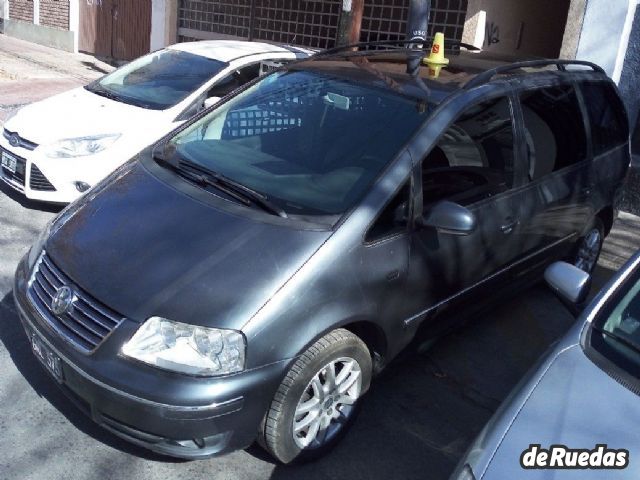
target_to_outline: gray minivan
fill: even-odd
[[[484,53],[450,52],[450,64],[440,70],[415,61],[416,50],[388,49],[328,52],[285,67],[232,94],[130,161],[55,218],[17,267],[14,297],[34,352],[60,386],[92,419],[122,438],[162,453],[185,458],[202,458],[244,448],[256,440],[281,462],[315,457],[335,444],[353,421],[372,378],[420,333],[435,336],[452,327],[450,313],[537,275],[551,262],[564,257],[587,272],[592,269],[615,216],[615,206],[630,159],[627,118],[615,86],[595,64],[554,60],[516,62]]]

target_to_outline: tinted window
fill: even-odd
[[[586,159],[586,137],[583,119],[576,94],[573,88],[569,86],[560,86],[525,92],[521,95],[521,100],[524,119],[525,137],[529,160],[529,179],[534,180],[539,179],[550,173]]]
[[[504,191],[512,186],[513,180],[514,146],[513,124],[509,99],[501,97],[475,105],[463,113],[443,135],[423,162],[423,197],[425,206],[445,199],[467,205]]]
[[[612,86],[603,82],[582,83],[580,87],[584,96],[590,123],[594,157],[624,143],[628,140],[628,128],[623,104]]]
[[[234,71],[220,80],[211,88],[207,94],[207,97],[221,97],[225,96],[237,88],[258,77],[260,72],[260,64],[254,64]]]
[[[430,113],[423,101],[390,90],[346,81],[336,77],[305,71],[287,71],[273,73],[227,102],[180,133],[172,142],[182,158],[217,172],[267,195],[289,214],[310,215],[335,215],[343,213],[361,198],[381,171],[397,154]]]
[[[118,69],[86,87],[90,91],[108,96],[120,101],[152,109],[164,109],[172,107],[184,99],[227,66],[227,63],[178,50],[166,49],[142,57]]]

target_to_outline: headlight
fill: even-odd
[[[113,144],[122,134],[108,134],[106,135],[100,135],[61,140],[52,144],[43,147],[43,153],[50,158],[68,158],[92,155],[104,150]]]
[[[245,354],[245,342],[243,334],[237,331],[196,326],[173,321],[159,317],[150,317],[122,348],[122,353],[126,356],[136,359],[158,368],[195,375],[210,376],[234,373],[244,370]]]

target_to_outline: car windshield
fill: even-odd
[[[595,320],[593,324],[593,332],[591,336],[591,347],[624,370],[640,379],[640,270],[634,273],[611,299],[609,306],[601,317]]]
[[[273,73],[179,133],[172,141],[179,158],[231,179],[265,195],[290,215],[317,215],[332,216],[342,214],[359,201],[384,167],[392,160],[427,117],[429,109],[423,100],[401,95],[389,89],[374,87],[319,73],[299,70]]]
[[[172,107],[184,99],[227,66],[227,63],[206,57],[172,49],[165,49],[142,57],[118,69],[86,87],[90,91],[125,103],[156,110],[162,110]]]

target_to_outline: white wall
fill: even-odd
[[[154,51],[177,42],[177,11],[178,7],[177,0],[152,0],[151,34],[150,41],[150,50]]]
[[[583,25],[576,56],[579,59],[591,61],[598,64],[604,68],[608,75],[618,82],[621,73],[635,11],[639,0],[588,0]]]
[[[166,6],[165,0],[152,0],[151,27],[150,50],[153,51],[163,48],[165,45],[165,40],[164,36],[165,28]]]
[[[79,17],[79,0],[70,0],[69,21],[69,29],[74,35],[74,40],[73,51],[77,53],[79,49],[79,34],[80,30]]]

